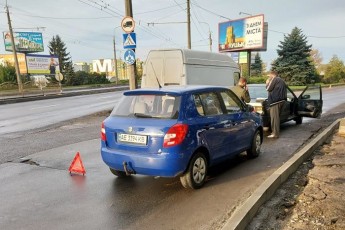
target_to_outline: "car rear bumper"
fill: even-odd
[[[170,153],[144,154],[146,155],[141,154],[126,152],[114,151],[106,147],[101,147],[101,155],[103,160],[110,168],[121,171],[125,171],[124,167],[124,163],[126,163],[128,170],[132,171],[136,174],[139,174],[152,176],[171,177],[175,177],[183,173],[188,165],[188,161],[187,157],[183,154]]]

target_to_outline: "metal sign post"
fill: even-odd
[[[135,27],[135,22],[133,18],[132,5],[132,0],[125,0],[125,5],[126,15],[123,19],[121,23],[121,26],[124,32],[128,34],[133,32]],[[127,71],[128,69],[129,79],[129,86],[131,90],[134,89],[139,88],[136,86],[138,86],[135,72],[136,67],[135,58],[135,50],[130,50],[132,51],[126,50],[127,56],[125,56],[125,60],[127,57],[128,61],[128,62],[125,63],[131,63],[133,60],[134,62],[128,66]]]

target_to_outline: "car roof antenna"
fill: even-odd
[[[162,87],[158,79],[157,75],[153,66],[152,62],[150,62],[151,65],[156,78],[159,88],[163,88]]]

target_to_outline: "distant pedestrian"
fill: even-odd
[[[241,77],[240,77],[237,85],[231,88],[232,91],[244,102],[249,103],[250,101],[250,97],[247,85],[247,82],[245,78]]]
[[[278,138],[280,133],[280,114],[285,101],[287,100],[287,92],[286,85],[283,79],[279,77],[276,71],[271,71],[269,75],[269,77],[266,82],[266,88],[268,92],[268,97],[269,109],[271,121],[271,127],[272,133],[267,137],[270,138]]]

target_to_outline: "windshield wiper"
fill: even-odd
[[[150,62],[153,70],[154,72],[154,74],[156,78],[159,88],[163,88],[162,87],[159,81],[154,68],[152,62]]]
[[[152,116],[147,114],[139,113],[134,113],[134,116],[142,118],[152,118]]]

